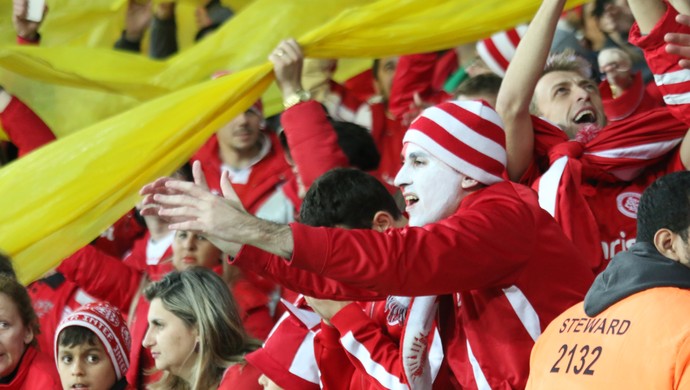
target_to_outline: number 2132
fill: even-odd
[[[567,356],[567,365],[565,368],[565,373],[571,373],[586,375],[594,375],[594,365],[601,355],[602,351],[602,346],[597,346],[593,348],[588,345],[583,345],[578,349],[578,344],[573,345],[569,350],[568,344],[563,344],[559,350],[560,356],[549,371],[552,373],[559,373],[563,367],[559,365],[563,359]]]

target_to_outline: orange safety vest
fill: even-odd
[[[596,316],[591,318],[585,314],[583,303],[578,303],[554,320],[537,341],[532,351],[527,389],[591,389],[690,389],[690,290],[673,287],[658,287],[639,292],[617,302]]]

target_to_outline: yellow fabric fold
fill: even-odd
[[[56,59],[58,51],[4,47],[0,51],[0,67],[13,67],[15,72],[42,78],[53,83],[129,94],[130,98],[143,99],[159,93],[161,97],[136,104],[134,108],[65,137],[0,170],[0,221],[0,247],[15,258],[17,270],[22,281],[27,282],[36,278],[56,264],[60,259],[87,243],[136,203],[138,190],[142,185],[173,170],[182,163],[217,129],[247,107],[264,92],[272,80],[271,65],[262,61],[279,39],[305,30],[300,42],[308,55],[319,58],[370,57],[444,49],[485,36],[529,19],[540,3],[534,0],[510,1],[380,0],[328,16],[331,21],[306,31],[300,17],[308,13],[305,8],[292,7],[292,19],[285,30],[277,34],[276,25],[263,23],[266,18],[277,14],[284,18],[279,9],[267,9],[255,16],[253,29],[243,32],[242,39],[260,47],[227,60],[214,55],[210,47],[203,52],[209,56],[197,61],[182,56],[200,49],[194,48],[166,62],[164,71],[156,73],[154,68],[160,65],[140,60],[130,76],[117,79],[100,69],[80,71],[69,67],[80,65],[78,59]],[[229,76],[181,89],[205,79],[210,70],[231,66],[256,66]],[[332,2],[293,1],[288,3],[310,4],[318,8]],[[119,61],[111,54],[91,50],[114,62]],[[243,16],[258,3],[275,0],[258,0],[244,10]],[[261,36],[269,42],[251,40],[254,34]],[[233,46],[231,42],[223,41],[219,45],[226,48]],[[170,69],[174,66],[180,67],[177,74]],[[138,91],[133,85],[142,82]]]
[[[0,247],[13,257],[19,278],[26,283],[43,274],[60,260],[87,243],[136,203],[138,190],[153,178],[169,174],[177,168],[221,126],[251,105],[272,82],[271,65],[264,64],[233,75],[208,82],[165,96],[52,143],[0,169],[0,203],[10,207],[2,207],[0,214],[7,219],[0,226]]]
[[[298,37],[328,21],[345,9],[366,4],[368,0],[340,0],[336,1],[296,0],[286,2],[282,0],[255,0],[215,32],[194,46],[164,61],[153,60],[140,55],[113,50],[106,47],[90,47],[75,45],[29,47],[6,44],[0,47],[0,84],[31,106],[51,127],[58,136],[63,136],[133,107],[149,99],[205,81],[217,70],[238,71],[265,62],[269,52],[282,39],[292,36]],[[279,101],[277,90],[271,90],[270,100]],[[270,105],[271,113],[278,113],[279,105]],[[111,46],[115,41],[119,33],[111,39]],[[114,10],[118,6],[111,0]],[[54,104],[69,101],[69,104]],[[50,29],[46,26],[48,37]]]

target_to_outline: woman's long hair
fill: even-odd
[[[189,383],[179,377],[168,372],[150,388],[181,389],[212,389],[218,386],[227,367],[242,362],[245,354],[260,347],[260,342],[249,337],[243,328],[236,304],[225,282],[214,271],[201,267],[196,267],[183,271],[174,271],[168,274],[159,281],[148,286],[143,293],[149,302],[156,298],[160,298],[164,308],[182,320],[191,329],[196,329],[199,335],[199,342],[196,351],[196,362],[193,367]]]

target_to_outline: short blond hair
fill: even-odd
[[[584,78],[590,79],[592,76],[592,65],[584,58],[576,54],[573,49],[567,49],[562,52],[550,54],[546,61],[546,63],[542,73],[542,77],[548,73],[560,71],[567,72],[573,72],[578,74]],[[535,94],[533,92],[532,100],[530,106],[530,111],[532,114],[539,115],[540,113],[537,107]]]
[[[549,54],[543,71],[542,76],[552,72],[558,71],[575,72],[585,78],[592,78],[592,71],[591,64],[584,58],[576,54],[573,49],[567,49],[562,52]]]

